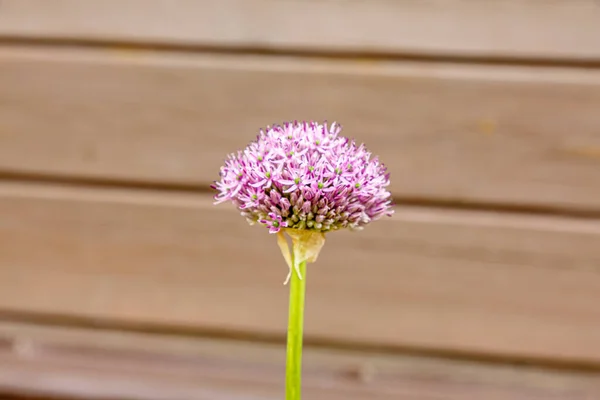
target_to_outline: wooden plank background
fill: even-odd
[[[596,211],[600,210],[600,112],[600,72],[595,70],[468,66],[400,62],[319,61],[296,58],[189,55],[167,55],[141,51],[124,52],[41,49],[19,51],[11,48],[0,52],[0,129],[4,132],[0,144],[0,170],[113,180],[136,181],[206,186],[214,180],[226,154],[240,148],[255,137],[259,127],[291,119],[337,120],[346,127],[345,134],[364,142],[386,162],[393,176],[392,192],[399,197],[554,206]],[[51,135],[39,135],[45,128],[56,126]]]
[[[245,400],[264,399],[279,399],[283,390],[283,372],[280,366],[285,356],[283,346],[216,339],[197,339],[166,335],[159,336],[136,333],[101,333],[87,329],[68,329],[4,323],[0,325],[0,337],[12,344],[0,350],[0,387],[20,390],[30,394],[47,393],[50,385],[52,395],[72,395],[76,393],[82,398],[91,399],[99,396],[140,400],[186,398],[206,400],[225,399]],[[523,368],[517,374],[509,367],[476,362],[454,362],[443,359],[412,356],[397,356],[376,352],[329,350],[309,346],[305,353],[304,395],[310,399],[439,400],[452,400],[477,397],[493,400],[592,400],[600,394],[600,383],[592,376],[538,368]],[[46,385],[37,378],[45,375]],[[70,376],[66,383],[64,375]]]
[[[507,355],[600,364],[600,314],[595,299],[600,291],[600,224],[596,221],[573,221],[547,217],[495,216],[483,213],[455,212],[406,208],[389,221],[382,221],[359,233],[338,232],[328,235],[328,242],[319,259],[309,270],[307,336],[321,339],[488,354]],[[26,312],[59,314],[169,325],[215,328],[280,335],[285,334],[286,288],[281,285],[288,271],[273,236],[247,224],[236,212],[225,206],[215,208],[205,196],[172,196],[154,192],[147,195],[118,191],[6,185],[0,188],[0,206],[4,215],[0,227],[0,303],[3,307]],[[32,291],[27,297],[18,296],[24,284]]]
[[[600,7],[596,0],[495,0],[483,1],[461,0],[308,0],[111,0],[97,1],[55,0],[51,3],[43,0],[3,0],[0,15],[0,35],[38,39],[52,38],[202,46],[267,49],[366,52],[482,57],[532,58],[556,60],[600,61]]]
[[[5,324],[0,327],[2,337],[13,341],[17,350],[12,353],[5,351],[0,357],[0,368],[3,372],[0,384],[7,381],[6,376],[18,377],[10,381],[12,385],[19,384],[32,391],[27,379],[42,371],[50,371],[51,377],[67,370],[81,394],[87,398],[97,395],[95,374],[103,377],[104,385],[97,389],[104,393],[128,394],[135,399],[187,398],[210,399],[253,399],[248,394],[249,384],[253,392],[263,392],[265,400],[278,398],[282,388],[282,371],[278,367],[284,355],[280,346],[209,339],[198,340],[171,336],[152,337],[141,334],[100,334],[87,330],[72,330],[32,327],[25,325]],[[559,399],[586,400],[599,393],[598,382],[588,377],[568,373],[531,368],[516,374],[508,368],[471,362],[457,364],[441,359],[428,359],[410,356],[398,357],[372,352],[367,353],[309,348],[306,353],[305,395],[312,399],[357,399],[361,398],[388,399],[457,399],[476,394],[491,400],[514,399]],[[68,393],[61,381],[55,378],[54,393]],[[73,350],[87,345],[91,350],[82,356]],[[32,354],[37,354],[45,362],[41,365],[31,362]],[[153,366],[144,361],[150,356],[163,362]],[[168,375],[170,380],[156,380],[151,378],[158,373]],[[230,368],[224,377],[221,371],[225,365]],[[468,390],[465,381],[475,388],[475,392]]]
[[[361,233],[330,233],[323,253],[308,273],[306,388],[307,398],[455,400],[474,397],[493,400],[548,399],[592,400],[600,397],[600,101],[600,4],[592,0],[548,1],[409,1],[139,0],[77,1],[5,0],[0,3],[0,393],[141,399],[272,399],[281,397],[287,300],[286,268],[272,235],[248,225],[228,206],[213,207],[208,189],[226,155],[244,146],[262,126],[291,119],[336,120],[344,125],[344,134],[366,143],[388,166],[392,174],[391,191],[400,204],[394,217],[374,224]]]

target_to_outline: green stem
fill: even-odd
[[[301,371],[302,361],[303,327],[306,279],[306,262],[299,263],[299,268],[302,279],[299,278],[297,272],[293,270],[290,282],[289,314],[287,340],[286,382],[286,400],[301,400]],[[292,253],[292,262],[295,262]]]

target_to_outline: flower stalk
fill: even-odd
[[[304,313],[305,305],[306,271],[306,261],[297,264],[297,271],[301,273],[292,273],[290,280],[289,313],[288,321],[286,367],[286,400],[301,400],[301,385],[303,334]],[[294,257],[292,253],[292,261]]]
[[[387,188],[390,184],[389,175],[384,164],[370,153],[365,146],[340,135],[341,127],[338,123],[294,122],[262,129],[257,137],[244,150],[229,154],[219,173],[220,177],[211,187],[216,190],[215,204],[231,201],[250,224],[259,224],[267,228],[269,233],[277,235],[277,243],[289,269],[285,284],[290,283],[286,373],[286,400],[300,400],[304,311],[307,263],[314,263],[325,242],[325,234],[339,230],[348,229],[354,231],[362,229],[371,222],[393,214],[391,195]],[[286,235],[291,239],[292,244],[290,252]]]

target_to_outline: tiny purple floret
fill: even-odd
[[[220,179],[211,186],[219,192],[215,196],[215,204],[232,201],[249,223],[259,222],[269,228],[269,233],[276,233],[282,228],[304,229],[325,232],[342,228],[354,230],[360,229],[370,222],[393,214],[391,195],[387,188],[390,182],[386,167],[362,145],[339,135],[342,127],[334,122],[331,126],[312,122],[278,124],[261,131],[256,140],[250,143],[245,150],[229,155],[220,172]]]
[[[287,227],[287,222],[282,220],[282,216],[272,212],[268,214],[269,220],[263,219],[259,220],[258,222],[265,225],[265,226],[269,227],[269,232],[271,233],[275,233],[279,232],[281,228]]]

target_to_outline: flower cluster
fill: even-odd
[[[366,224],[383,216],[392,214],[391,196],[388,190],[389,176],[384,165],[362,145],[357,145],[353,140],[340,136],[341,126],[335,123],[329,126],[312,122],[279,124],[260,131],[256,140],[250,143],[245,150],[229,155],[224,166],[220,169],[220,180],[210,186],[218,191],[215,197],[215,204],[231,200],[251,225],[258,222],[268,227],[271,233],[276,233],[282,228],[290,228],[325,232],[342,228],[360,229]]]

